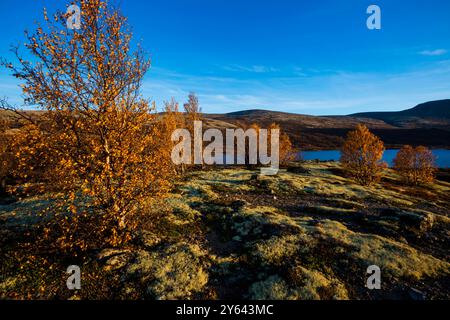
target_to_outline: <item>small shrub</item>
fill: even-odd
[[[386,167],[385,163],[381,161],[384,150],[384,144],[378,137],[371,133],[367,127],[363,125],[358,125],[354,131],[349,132],[341,151],[341,162],[343,166],[352,177],[359,183],[363,185],[369,185],[377,182],[381,179],[382,170]]]
[[[415,148],[409,145],[404,145],[397,154],[394,160],[394,168],[406,183],[416,185],[433,182],[435,178],[436,167],[435,164],[435,158],[432,152],[427,148],[423,146],[419,146]]]
[[[292,143],[289,137],[286,133],[281,130],[279,125],[275,123],[272,123],[269,127],[269,146],[270,144],[270,133],[272,129],[276,129],[280,130],[279,143],[279,161],[280,165],[285,166],[290,162],[294,161],[296,157],[296,151],[292,144]]]

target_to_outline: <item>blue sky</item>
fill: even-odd
[[[190,91],[197,92],[204,112],[220,113],[255,108],[316,115],[345,114],[362,111],[389,110],[401,110],[429,100],[450,98],[450,1],[444,0],[370,0],[271,1],[229,0],[165,0],[153,1],[131,0],[113,0],[128,18],[136,39],[140,40],[152,59],[152,66],[143,85],[143,96],[156,100],[159,105],[173,96],[182,103]],[[8,46],[23,40],[23,29],[33,30],[34,20],[42,20],[42,8],[46,7],[50,13],[57,9],[64,10],[69,1],[61,0],[0,0],[0,56],[9,58]],[[20,103],[20,93],[17,82],[2,69],[0,75],[0,96],[6,96],[14,103]],[[366,26],[366,9],[371,4],[378,4],[382,11],[382,30],[368,30]]]

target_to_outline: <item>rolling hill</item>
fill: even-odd
[[[450,99],[423,103],[413,108],[397,112],[371,112],[340,116],[316,116],[295,114],[275,111],[259,110],[250,110],[221,114],[208,114],[204,116],[208,119],[213,119],[234,125],[248,125],[252,123],[258,123],[261,127],[266,127],[274,122],[278,123],[281,127],[291,138],[296,146],[304,150],[332,149],[339,148],[348,131],[352,129],[359,123],[363,123],[383,140],[388,148],[395,148],[404,144],[423,145],[434,148],[450,148]]]
[[[397,148],[404,144],[423,145],[433,148],[450,148],[450,99],[423,103],[413,108],[396,112],[369,112],[338,116],[316,116],[264,110],[248,110],[222,114],[204,114],[204,128],[217,128],[223,130],[227,128],[244,127],[253,123],[257,123],[262,127],[267,127],[272,123],[278,123],[282,129],[290,136],[295,146],[303,150],[318,150],[335,149],[340,147],[347,133],[360,123],[364,124],[383,140],[387,148]],[[10,113],[0,110],[0,119],[12,117]],[[37,116],[40,111],[26,111],[33,116]],[[12,123],[12,128],[18,128],[17,124]]]
[[[441,100],[428,102],[420,104],[413,108],[407,110],[396,112],[372,112],[352,114],[351,117],[359,117],[382,120],[384,122],[394,126],[411,128],[426,127],[445,127],[450,125],[450,99],[445,100]]]

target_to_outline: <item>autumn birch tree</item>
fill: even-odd
[[[341,158],[340,160],[344,168],[357,182],[363,185],[369,185],[379,181],[383,170],[387,165],[381,160],[384,152],[384,144],[379,138],[370,132],[368,128],[364,125],[359,124],[356,129],[348,133],[347,137],[341,150]]]
[[[286,165],[290,162],[294,161],[296,157],[297,152],[293,146],[291,141],[289,137],[286,133],[282,131],[279,125],[275,123],[272,123],[269,127],[269,134],[268,143],[270,146],[270,133],[272,129],[276,129],[280,130],[279,145],[279,158],[280,156],[279,163],[282,165]]]
[[[185,128],[186,123],[186,119],[179,109],[179,105],[173,97],[170,101],[164,101],[164,113],[163,118],[161,124],[161,133],[165,138],[164,140],[168,141],[170,148],[165,148],[166,152],[171,152],[166,156],[170,157],[172,148],[175,146],[175,142],[171,140],[173,132],[177,129]],[[174,174],[183,174],[185,170],[185,164],[183,163],[178,166],[172,163]]]
[[[52,162],[46,175],[49,179],[47,185],[57,189],[63,193],[74,219],[84,216],[91,219],[92,210],[81,209],[76,203],[79,198],[89,199],[94,212],[99,218],[95,224],[101,233],[107,233],[111,243],[119,243],[122,238],[118,235],[126,229],[131,216],[144,198],[163,194],[168,190],[171,171],[171,161],[167,151],[168,145],[161,134],[153,105],[141,97],[140,89],[143,78],[151,64],[140,47],[134,48],[131,43],[132,34],[125,18],[116,10],[112,10],[104,0],[83,0],[81,4],[81,30],[69,30],[66,26],[67,15],[62,11],[50,17],[44,10],[44,24],[38,26],[35,32],[26,34],[27,61],[18,48],[12,48],[19,63],[2,62],[22,83],[25,103],[46,111],[39,121],[32,119],[18,109],[10,106],[3,100],[3,107],[11,109],[22,117],[28,120],[29,132],[35,144],[26,144],[18,157],[22,165],[32,162],[36,150],[47,150]],[[67,228],[74,228],[75,219]]]
[[[192,92],[188,96],[188,101],[183,105],[184,109],[185,121],[186,128],[190,133],[193,140],[195,135],[194,123],[197,121],[202,121],[203,119],[199,102],[197,95]],[[191,155],[191,163],[195,163],[195,148],[196,147],[192,146]],[[202,138],[203,136],[203,132],[198,132]],[[201,168],[204,168],[204,165],[202,161]],[[203,151],[203,147],[200,151],[202,153]]]
[[[413,147],[409,145],[405,145],[398,152],[394,160],[394,169],[403,179],[407,183],[416,185],[433,182],[435,178],[436,167],[435,162],[435,158],[432,152],[427,148],[423,146]]]

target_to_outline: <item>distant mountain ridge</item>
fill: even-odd
[[[450,124],[450,99],[433,101],[420,104],[413,108],[396,112],[369,112],[359,113],[348,115],[352,117],[361,117],[381,120],[394,126],[405,127],[429,126],[434,124],[436,126],[445,126]]]
[[[433,101],[420,104],[410,109],[401,111],[385,112],[365,112],[339,116],[313,116],[309,115],[257,109],[240,111],[223,114],[209,114],[207,117],[224,121],[240,121],[244,122],[253,121],[262,124],[269,122],[281,122],[294,123],[299,126],[306,128],[349,128],[353,127],[358,123],[363,123],[372,128],[432,128],[436,127],[440,128],[450,126],[450,99]]]
[[[387,148],[396,148],[405,144],[418,145],[423,145],[433,148],[445,148],[450,149],[450,99],[433,101],[420,104],[410,109],[396,112],[368,112],[337,116],[315,116],[257,109],[220,114],[204,114],[204,127],[220,129],[242,127],[255,123],[259,124],[262,128],[267,128],[272,122],[280,125],[281,129],[289,135],[295,146],[303,150],[335,149],[340,148],[347,133],[360,123],[364,124],[384,141]],[[0,119],[12,117],[9,112],[0,110]],[[31,115],[36,115],[43,111],[26,111]]]
[[[367,126],[384,141],[388,148],[395,148],[404,144],[423,145],[435,148],[450,148],[450,99],[422,103],[410,109],[396,112],[368,112],[337,116],[315,116],[257,109],[234,112],[223,114],[205,114],[206,119],[220,121],[222,129],[227,123],[231,126],[241,126],[256,123],[265,128],[274,122],[279,124],[282,129],[290,136],[295,145],[303,149],[332,149],[339,148],[348,131],[354,128],[357,124],[362,123]]]

